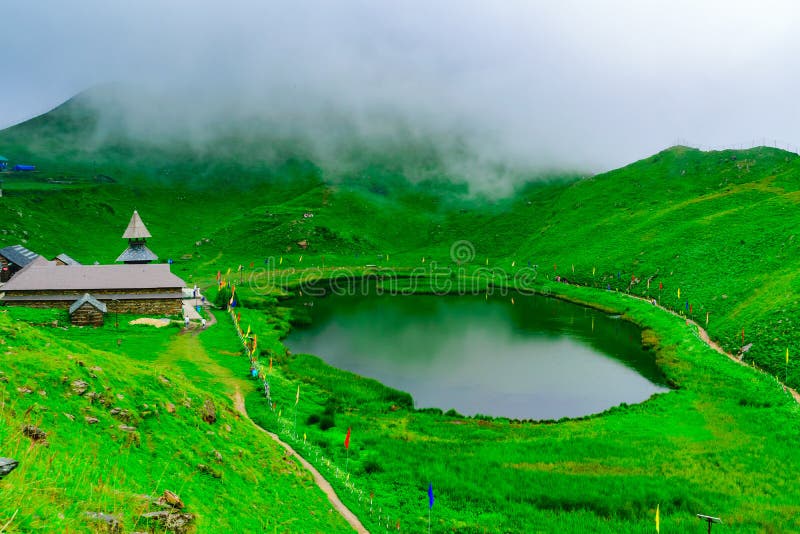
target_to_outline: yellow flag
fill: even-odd
[[[596,269],[594,266],[592,269],[592,274],[594,277],[596,270]]]
[[[282,415],[282,410],[283,409],[279,410],[278,418],[280,418]]]
[[[575,271],[575,269],[574,264],[571,265],[573,274]]]
[[[269,368],[269,373],[271,374],[272,369],[273,365],[273,361],[272,357],[270,357]]]
[[[307,436],[305,432],[304,432],[303,436],[304,440],[304,444],[306,442]]]
[[[282,255],[279,260],[279,264],[281,264],[282,266],[283,260]]]
[[[250,326],[249,324],[246,332],[245,337],[249,337],[250,331]]]
[[[425,257],[422,257],[422,263],[425,263]]]
[[[512,261],[512,267],[515,267],[516,262],[514,261]]]
[[[231,270],[230,266],[227,270],[226,276],[228,276],[231,274]]]
[[[680,298],[681,292],[679,287],[677,290],[677,297]]]
[[[489,263],[489,260],[487,256],[486,261],[486,265],[490,264]]]
[[[302,262],[303,257],[302,254],[299,258],[298,263]]]
[[[660,505],[657,505],[657,507],[655,517],[655,522],[656,532],[660,534]]]
[[[300,387],[299,384],[297,388],[296,399],[296,406],[299,402],[299,399]]]
[[[511,301],[512,305],[516,304],[515,303],[514,299],[512,296]]]

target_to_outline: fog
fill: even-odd
[[[231,121],[259,121],[281,134],[306,141],[320,160],[334,162],[345,146],[386,151],[397,145],[433,146],[453,173],[465,176],[480,188],[490,188],[510,169],[565,169],[597,172],[621,166],[677,143],[706,147],[797,144],[799,70],[795,59],[800,49],[800,34],[792,26],[800,12],[793,2],[578,2],[472,2],[461,0],[429,2],[320,1],[264,2],[188,0],[125,2],[44,0],[3,4],[0,49],[4,75],[0,88],[0,128],[40,114],[87,88],[114,82],[117,98],[99,97],[93,103],[105,118],[100,124],[122,124],[131,135],[152,139],[184,138],[200,149]]]

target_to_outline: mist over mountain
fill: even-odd
[[[9,23],[0,36],[0,50],[9,51],[3,66],[9,74],[0,86],[0,101],[14,104],[0,108],[0,126],[21,122],[87,90],[79,99],[93,128],[75,154],[122,139],[171,151],[180,145],[187,155],[232,154],[233,148],[256,159],[282,158],[289,152],[314,162],[330,176],[358,174],[375,159],[400,169],[413,181],[439,173],[468,180],[473,190],[502,193],[528,177],[556,168],[596,173],[630,163],[680,141],[705,147],[793,142],[799,110],[794,104],[799,77],[791,66],[800,41],[791,24],[798,8],[790,2],[770,2],[759,7],[737,2],[682,2],[634,4],[619,1],[541,3],[512,1],[493,4],[458,1],[392,4],[357,1],[276,3],[233,0],[222,5],[206,1],[113,3],[85,0],[65,4],[53,0],[4,6],[4,17]]]

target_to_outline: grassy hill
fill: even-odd
[[[135,207],[153,235],[148,245],[179,275],[202,286],[213,285],[216,272],[244,265],[244,275],[260,282],[267,261],[284,269],[379,266],[401,270],[453,265],[451,244],[466,239],[474,252],[466,269],[488,268],[511,273],[529,265],[538,271],[536,287],[627,314],[661,339],[660,364],[681,389],[643,404],[594,418],[551,425],[514,425],[502,420],[453,423],[449,417],[405,409],[387,414],[385,388],[326,367],[313,357],[286,358],[277,362],[285,405],[301,380],[313,401],[303,419],[338,398],[340,423],[328,432],[305,428],[314,444],[335,449],[347,424],[359,429],[366,443],[353,462],[380,459],[382,471],[362,475],[384,495],[394,496],[381,502],[405,525],[421,526],[425,519],[407,511],[425,477],[418,465],[440,465],[437,480],[446,481],[440,519],[442,528],[463,531],[541,531],[586,528],[600,532],[645,531],[651,528],[654,503],[661,502],[666,523],[683,530],[694,527],[692,513],[710,508],[726,513],[742,531],[795,530],[797,494],[784,480],[799,469],[795,452],[797,408],[768,375],[776,375],[799,387],[797,247],[800,157],[771,147],[710,153],[677,146],[621,169],[590,177],[563,175],[532,180],[504,199],[470,194],[464,181],[437,171],[435,155],[420,150],[426,179],[411,179],[404,161],[415,156],[413,146],[398,156],[366,154],[346,171],[327,168],[290,140],[231,137],[209,153],[182,142],[155,143],[98,130],[97,116],[79,98],[41,117],[0,133],[0,152],[14,162],[39,164],[37,174],[7,173],[0,208],[0,246],[19,242],[49,257],[64,251],[83,262],[110,262],[126,247],[120,236]],[[37,374],[46,352],[33,349],[51,343],[67,355],[73,343],[85,342],[103,369],[121,355],[130,380],[121,387],[137,392],[139,380],[151,380],[140,356],[110,342],[107,332],[53,332],[0,317],[0,326],[24,336],[12,355],[26,350],[25,359],[7,360],[18,381]],[[251,321],[265,333],[265,349],[278,358],[291,313],[264,295],[281,291],[244,282],[238,291]],[[680,321],[628,301],[621,293],[652,297],[708,326],[711,337],[732,353],[752,342],[744,358],[767,370],[764,375],[722,359],[705,348]],[[77,425],[54,412],[86,408],[58,380],[70,369],[68,360],[49,378],[58,394],[20,396],[8,388],[18,405],[10,419],[19,452],[25,444],[17,430],[33,400],[47,408],[45,422]],[[214,394],[214,379],[199,380],[188,359],[174,358],[165,368],[184,373],[189,396]],[[251,388],[252,410],[263,424],[279,431],[280,425]],[[174,353],[170,336],[153,333],[153,354]],[[134,501],[125,497],[117,509],[102,500],[96,505],[134,517]],[[557,275],[594,289],[577,289],[549,283]],[[86,442],[83,429],[61,450],[64,455]],[[137,466],[119,470],[144,489]],[[236,338],[219,330],[219,347]],[[269,490],[296,486],[282,479]],[[64,521],[78,521],[76,505]],[[298,511],[289,506],[286,521]],[[194,508],[209,515],[214,508]],[[329,526],[309,523],[311,530]]]
[[[125,532],[151,528],[164,532],[164,527],[141,516],[158,508],[150,501],[168,489],[180,495],[198,531],[293,531],[326,532],[347,530],[343,519],[332,513],[326,497],[314,485],[309,474],[283,457],[281,449],[235,412],[227,392],[249,384],[226,366],[237,368],[242,359],[235,341],[219,330],[185,335],[176,327],[129,326],[127,317],[120,316],[120,328],[110,325],[97,329],[51,327],[52,318],[65,322],[61,314],[16,308],[0,311],[0,350],[2,354],[0,393],[0,441],[3,455],[20,461],[20,466],[0,483],[0,508],[5,521],[15,516],[10,532],[69,532],[107,531],[105,523],[87,519],[87,511],[115,515]],[[44,440],[32,440],[23,429],[32,425],[47,433]],[[213,403],[217,419],[210,424],[203,419],[205,403]]]

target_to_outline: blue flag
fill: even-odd
[[[433,509],[432,508],[434,504],[434,494],[432,486],[432,481],[431,483],[430,481],[428,490],[429,502],[429,509]]]
[[[685,308],[687,312],[689,310],[689,306],[688,299],[685,304]]]

